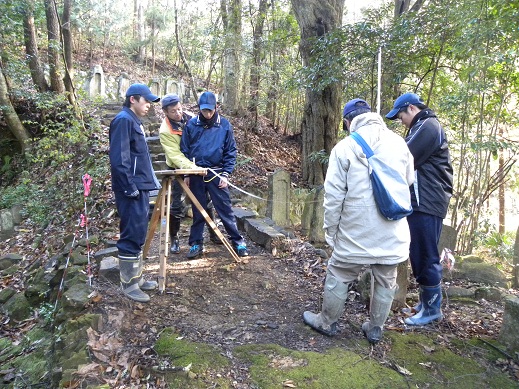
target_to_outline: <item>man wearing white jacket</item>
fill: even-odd
[[[371,303],[370,320],[362,324],[362,330],[369,341],[374,344],[381,339],[383,325],[388,316],[397,286],[396,280],[398,264],[407,260],[409,256],[410,233],[406,218],[394,221],[388,220],[378,211],[370,181],[368,161],[360,146],[350,136],[339,142],[332,150],[324,186],[325,190],[324,205],[324,226],[327,243],[334,249],[328,264],[321,312],[317,314],[307,311],[303,314],[304,322],[319,332],[329,336],[337,334],[337,322],[343,312],[348,293],[349,285],[355,280],[366,265],[371,265],[375,285]],[[403,139],[387,128],[381,116],[372,112],[367,102],[361,99],[355,99],[346,103],[343,112],[344,125],[351,132],[357,132],[365,141],[379,158],[387,162],[410,185],[414,183],[413,157]]]

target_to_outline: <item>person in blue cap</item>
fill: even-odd
[[[228,120],[220,115],[216,106],[216,97],[213,92],[205,91],[200,96],[198,103],[200,111],[198,115],[190,120],[185,127],[181,138],[180,149],[188,159],[194,161],[198,167],[208,168],[208,173],[205,177],[195,175],[188,177],[189,187],[202,206],[207,210],[207,193],[208,193],[237,254],[242,257],[248,256],[247,248],[243,238],[238,231],[235,216],[233,212],[228,184],[229,175],[233,172],[236,162],[237,150],[232,126]],[[191,259],[197,257],[203,253],[204,249],[203,240],[204,218],[193,204],[193,223],[191,227],[189,239],[190,250],[186,257]]]
[[[453,188],[453,172],[446,135],[434,111],[427,107],[418,95],[414,93],[405,93],[398,97],[394,103],[393,108],[385,117],[390,120],[400,120],[408,130],[405,140],[414,158],[414,166],[416,179],[414,185],[410,187],[413,212],[407,219],[411,233],[410,260],[413,274],[419,286],[420,301],[413,307],[404,311],[415,315],[405,319],[405,323],[409,325],[425,325],[443,318],[441,307],[442,297],[441,285],[442,275],[438,245],[442,229],[443,220],[446,216]]]
[[[374,292],[371,298],[369,318],[362,326],[362,331],[370,343],[376,343],[381,340],[383,327],[389,313],[397,287],[396,281],[398,264],[407,260],[409,253],[410,234],[406,219],[388,220],[379,211],[374,197],[370,179],[369,163],[360,145],[351,137],[346,137],[333,148],[329,160],[324,186],[324,227],[326,240],[333,251],[328,263],[321,309],[318,314],[306,310],[303,314],[303,321],[316,331],[329,336],[335,335],[338,331],[338,320],[342,314],[348,295],[349,286],[355,281],[366,266],[370,265],[374,280]],[[345,129],[362,137],[379,159],[392,167],[405,183],[411,185],[414,180],[412,156],[402,138],[388,129],[380,115],[372,112],[368,102],[358,98],[347,102],[343,111],[343,120]]]
[[[152,104],[157,102],[161,99],[152,93],[146,85],[137,83],[132,85],[128,88],[122,110],[117,114],[110,124],[109,133],[111,176],[112,188],[120,221],[120,236],[117,244],[120,272],[121,287],[124,294],[131,299],[140,302],[147,302],[151,298],[142,290],[154,290],[158,285],[156,281],[145,281],[142,276],[143,261],[141,248],[145,242],[148,225],[149,201],[149,191],[159,189],[160,185],[154,173],[142,123],[140,118],[146,116]]]

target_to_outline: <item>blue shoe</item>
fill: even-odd
[[[197,257],[202,254],[203,254],[204,250],[203,244],[195,244],[193,245],[192,245],[188,254],[187,253],[187,258],[192,259]]]
[[[245,245],[237,245],[236,247],[235,245],[235,250],[239,257],[245,257],[249,256],[249,254]]]
[[[424,286],[420,286],[421,290],[422,306],[421,310],[415,315],[405,319],[405,323],[409,325],[418,326],[426,325],[434,321],[443,319],[443,315],[441,309],[442,293],[440,284],[432,287]]]

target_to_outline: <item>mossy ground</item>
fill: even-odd
[[[517,383],[489,363],[500,356],[483,342],[461,342],[451,345],[461,353],[456,353],[435,340],[436,334],[409,333],[405,334],[388,332],[384,341],[389,344],[389,351],[382,360],[371,356],[369,344],[365,341],[352,343],[352,347],[331,348],[323,352],[307,352],[290,350],[277,345],[261,344],[245,345],[235,347],[232,354],[234,361],[248,368],[252,388],[270,389],[288,387],[315,389],[342,388],[473,388],[481,387],[502,389],[509,388],[517,388]],[[172,330],[165,330],[155,346],[155,350],[172,365],[180,367],[191,365],[191,375],[184,372],[167,374],[167,380],[171,388],[206,388],[210,381],[222,388],[233,388],[231,380],[225,377],[225,372],[231,363],[230,359],[221,355],[218,349],[207,345],[185,340]]]

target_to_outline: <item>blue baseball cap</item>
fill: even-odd
[[[155,103],[160,101],[160,98],[152,93],[148,86],[144,84],[137,83],[131,85],[126,92],[126,97],[135,96],[135,95],[139,95],[143,97],[148,101],[153,102]]]
[[[371,110],[371,108],[368,103],[364,100],[359,98],[355,98],[347,102],[343,110],[343,117],[356,110],[357,109],[362,108],[366,108],[370,110]]]
[[[385,117],[390,120],[396,119],[398,114],[402,108],[404,108],[412,104],[425,104],[417,94],[413,93],[405,93],[400,96],[396,99],[394,103],[393,108]]]
[[[203,92],[199,99],[199,102],[198,102],[200,110],[206,109],[211,110],[215,110],[216,108],[216,98],[214,94],[214,93],[208,91],[204,92]]]
[[[176,94],[166,94],[161,100],[162,107],[163,109],[171,105],[174,105],[180,102],[180,99],[178,95]]]

